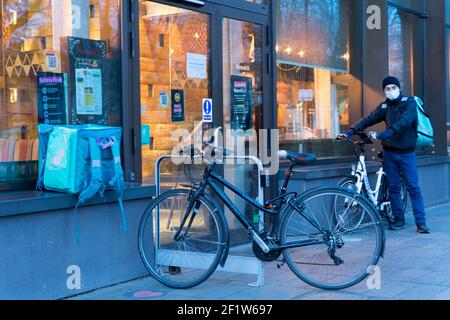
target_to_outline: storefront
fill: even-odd
[[[39,266],[43,281],[16,270],[14,258],[1,266],[13,281],[0,276],[0,295],[24,297],[19,289],[31,284],[31,295],[37,297],[59,297],[78,293],[65,288],[66,267],[73,263],[87,269],[87,290],[145,275],[135,242],[137,225],[144,209],[155,192],[155,160],[162,155],[170,154],[175,144],[172,134],[181,130],[192,135],[211,127],[248,130],[279,128],[281,149],[317,153],[320,159],[317,166],[299,169],[294,185],[299,191],[314,185],[333,183],[350,170],[350,151],[335,140],[335,136],[366,115],[383,99],[379,82],[389,73],[400,77],[405,94],[422,96],[429,108],[436,134],[436,148],[418,151],[423,155],[420,161],[423,184],[434,184],[430,177],[440,171],[439,184],[448,186],[447,133],[450,77],[441,70],[449,70],[447,42],[441,36],[449,26],[444,17],[446,1],[324,0],[157,0],[153,1],[133,0],[2,0],[0,9],[2,18],[0,69],[0,223],[0,243],[29,268],[30,273]],[[35,192],[38,142],[36,128],[39,123],[62,124],[93,123],[123,127],[123,164],[127,180],[126,205],[130,220],[130,234],[120,234],[120,220],[110,216],[115,209],[114,197],[98,198],[80,211],[84,217],[80,228],[86,232],[80,248],[73,244],[71,216],[75,200],[74,196]],[[224,167],[224,175],[248,193],[254,192],[257,178],[247,166]],[[434,191],[426,190],[429,205],[450,200],[449,187]],[[167,185],[177,184],[178,167],[165,162],[161,169]],[[367,24],[369,4],[380,8],[380,29],[370,29]],[[211,99],[211,122],[202,123],[204,99]],[[237,104],[234,87],[245,88],[247,95],[243,104]],[[265,193],[275,193],[279,178],[275,175],[265,187]],[[258,134],[245,134],[246,146],[258,140]],[[54,271],[44,270],[43,257]],[[108,269],[99,277],[94,271],[99,268]],[[110,256],[106,247],[114,248],[114,257]],[[19,234],[18,240],[13,241],[12,232]],[[245,208],[249,216],[255,215],[249,208]]]

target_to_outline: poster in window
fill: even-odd
[[[253,104],[252,97],[252,78],[241,76],[237,76],[233,75],[231,78],[231,129],[236,130],[242,130],[246,131],[252,128],[252,108]]]
[[[188,78],[205,79],[207,79],[207,56],[205,55],[190,53],[189,52],[186,54],[187,76]]]
[[[109,115],[106,113],[103,105],[104,86],[105,77],[104,76],[106,57],[106,41],[95,40],[73,37],[68,37],[68,54],[70,89],[71,117],[71,123],[76,124],[91,123],[103,125],[107,125]]]
[[[63,125],[68,124],[68,112],[67,108],[68,104],[67,81],[67,77],[65,73],[37,72],[37,97],[38,119],[38,124]]]
[[[182,90],[171,90],[171,116],[172,122],[181,122],[185,120],[184,101],[184,91]]]
[[[77,114],[82,115],[103,115],[102,104],[102,77],[100,69],[90,69],[82,68],[80,69],[76,69],[76,98]]]

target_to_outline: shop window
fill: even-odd
[[[402,93],[409,96],[418,96],[424,100],[424,23],[420,16],[402,10],[392,6],[388,6],[388,37],[389,59],[389,74],[397,77],[400,81],[402,88]],[[416,151],[420,153],[431,153],[433,149],[426,148]]]
[[[280,131],[280,148],[301,152],[312,152],[323,158],[336,157],[348,154],[346,146],[335,141],[335,137],[350,126],[349,119],[349,86],[350,78],[349,70],[350,56],[348,41],[348,3],[344,0],[277,0],[277,7],[277,81],[278,127]]]
[[[0,188],[5,189],[14,184],[26,182],[32,183],[36,179],[38,153],[37,124],[42,123],[59,125],[92,123],[104,125],[121,125],[120,12],[120,1],[86,0],[2,0],[0,8],[1,14],[0,93]]]
[[[423,98],[424,91],[423,74],[424,44],[424,25],[422,19],[415,15],[403,11],[397,8],[389,6],[388,11],[388,36],[389,58],[389,74],[398,77],[401,83],[403,93],[407,95],[415,95]]]
[[[142,130],[142,174],[144,183],[154,183],[155,162],[160,156],[170,154],[179,141],[172,140],[172,134],[177,131],[186,132],[196,137],[202,129],[202,103],[204,98],[210,98],[210,37],[209,33],[210,21],[209,15],[151,1],[145,1],[140,3],[139,11],[140,17],[139,21],[140,43],[139,49],[141,94],[140,98]],[[161,174],[167,176],[176,175],[177,167],[168,161],[162,165]]]

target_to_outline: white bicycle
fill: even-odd
[[[366,163],[366,145],[374,144],[373,140],[376,139],[376,132],[370,132],[370,138],[364,131],[353,134],[359,138],[358,141],[354,142],[345,135],[339,135],[337,139],[346,143],[350,146],[357,159],[357,165],[352,165],[352,173],[339,181],[338,186],[349,189],[365,196],[379,211],[381,219],[391,222],[394,222],[392,211],[391,203],[390,203],[386,176],[383,167],[383,153],[379,151],[378,156],[381,163],[381,167],[376,174],[377,178],[375,188],[371,187],[368,175]],[[404,183],[402,181],[401,193],[403,208],[406,211],[407,203],[407,189]],[[357,147],[360,149],[358,153]]]

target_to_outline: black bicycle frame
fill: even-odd
[[[196,200],[205,193],[205,190],[208,186],[223,202],[231,211],[238,220],[249,232],[259,233],[252,225],[248,218],[240,212],[240,211],[222,189],[221,185],[226,187],[238,196],[257,209],[266,213],[276,216],[277,219],[271,225],[270,235],[276,230],[279,222],[279,215],[287,201],[293,209],[298,211],[307,221],[321,233],[325,232],[320,226],[310,219],[303,215],[303,212],[298,210],[297,207],[285,199],[288,197],[296,197],[298,193],[292,192],[287,194],[287,186],[292,175],[293,164],[286,172],[285,179],[280,196],[270,201],[264,206],[248,196],[236,187],[213,171],[213,165],[209,165],[206,169],[202,182],[192,198],[184,216],[180,224],[180,228],[174,238],[175,240],[179,240],[181,230],[183,230],[190,213],[195,203],[197,206],[191,216],[189,224],[184,233],[186,235],[195,216],[200,205],[200,202]],[[322,241],[304,240],[306,241],[298,241],[282,247],[278,247],[274,249],[284,249],[319,244],[324,242]],[[268,208],[270,204],[278,201],[282,202],[274,210]],[[296,205],[299,205],[296,201]]]

